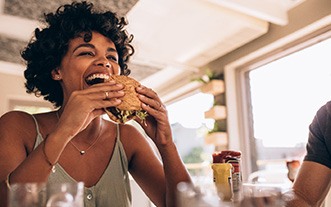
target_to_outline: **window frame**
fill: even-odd
[[[294,34],[288,36],[286,40],[279,41],[271,45],[261,48],[257,51],[228,64],[224,68],[226,88],[226,94],[228,113],[228,124],[229,142],[230,148],[241,150],[244,160],[242,165],[243,169],[243,177],[244,181],[247,181],[248,175],[259,169],[256,162],[257,154],[255,149],[252,112],[251,105],[250,93],[248,76],[248,72],[277,59],[281,58],[310,46],[330,37],[331,37],[331,25],[329,24],[326,26],[313,30],[313,29],[306,31],[306,33],[301,36]]]

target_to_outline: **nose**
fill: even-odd
[[[106,57],[102,56],[103,57],[99,56],[98,58],[94,60],[94,65],[104,67],[108,69],[111,74],[118,74],[119,76],[120,72],[120,68],[118,64],[119,63],[112,62],[114,61],[109,61]]]
[[[107,59],[103,59],[105,60],[97,60],[95,64],[98,66],[100,66],[110,68],[111,66],[111,65]]]
[[[95,65],[109,68],[111,67],[111,64],[110,64],[108,59],[106,59],[108,58],[102,55],[98,55],[94,61],[94,63]]]

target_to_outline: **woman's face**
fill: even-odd
[[[90,42],[85,42],[83,33],[81,36],[74,39],[69,42],[68,50],[61,62],[60,68],[56,72],[62,81],[61,80],[64,93],[64,98],[68,98],[73,91],[83,89],[89,87],[88,81],[96,77],[103,78],[114,74],[119,75],[120,73],[120,68],[118,62],[118,54],[116,50],[115,44],[108,38],[96,32],[92,32],[92,38]]]

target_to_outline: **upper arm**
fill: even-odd
[[[298,174],[296,178],[293,186],[293,190],[296,195],[308,203],[313,206],[322,203],[328,192],[330,187],[331,181],[331,170],[327,167],[321,164],[314,162],[304,161],[301,166]]]
[[[331,168],[331,161],[330,163],[331,158],[330,154],[331,146],[331,127],[330,111],[328,110],[329,104],[320,108],[316,114],[313,121],[309,127],[309,136],[307,146],[307,155],[305,156],[305,160],[319,163],[328,167]]]
[[[27,155],[25,139],[24,139],[27,135],[25,132],[24,127],[30,115],[20,112],[10,112],[0,117],[0,178],[0,182],[6,179],[7,175],[11,172],[25,159]]]
[[[161,206],[165,201],[165,178],[162,164],[156,153],[149,142],[138,130],[131,126],[128,126],[131,128],[128,130],[123,130],[120,137],[125,136],[124,147],[131,152],[129,163],[129,171],[132,176],[138,184],[146,194],[157,206]]]

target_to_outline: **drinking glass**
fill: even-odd
[[[241,207],[283,207],[284,203],[282,197],[282,190],[280,187],[276,186],[260,184],[250,184],[246,183],[244,184],[243,185],[243,199],[240,204]]]
[[[47,186],[47,200],[46,207],[83,207],[84,205],[83,198],[84,190],[84,186],[83,182],[79,182],[77,183],[54,183]]]
[[[46,196],[46,184],[44,183],[15,183],[17,184],[12,184],[10,189],[8,199],[9,197],[8,203],[9,201],[9,207],[43,207],[45,206]]]

